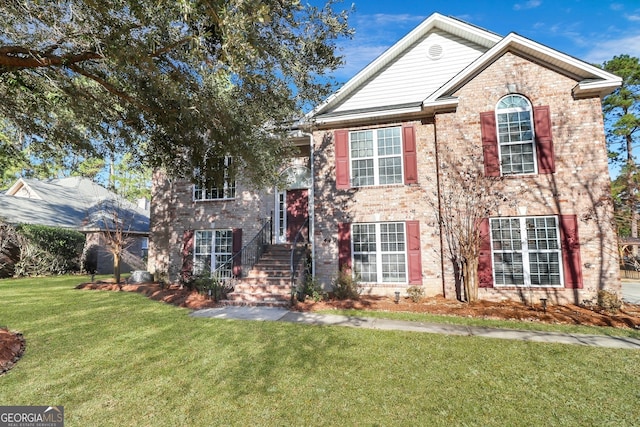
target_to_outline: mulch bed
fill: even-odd
[[[13,367],[17,361],[21,358],[25,351],[26,347],[26,342],[22,334],[18,332],[12,332],[5,328],[0,328],[0,375],[2,375]]]

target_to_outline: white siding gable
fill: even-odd
[[[343,112],[361,109],[422,102],[429,96],[485,52],[487,48],[480,46],[460,37],[435,29],[420,39],[403,54],[374,76],[332,111],[337,112]],[[437,59],[430,59],[429,54],[437,51],[436,45],[442,46],[442,55]]]

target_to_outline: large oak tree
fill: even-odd
[[[256,185],[269,183],[289,150],[285,136],[287,125],[297,118],[305,107],[318,102],[334,88],[326,76],[342,63],[336,52],[336,40],[350,35],[346,11],[335,11],[335,0],[331,0],[322,8],[305,5],[295,0],[6,0],[0,8],[0,117],[24,135],[33,152],[43,156],[71,152],[102,154],[130,152],[151,167],[163,167],[173,176],[191,176],[194,170],[218,181],[222,175],[220,158],[233,155],[235,168],[245,166],[243,175]],[[0,158],[11,152],[3,149]]]

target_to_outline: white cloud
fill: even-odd
[[[361,25],[366,25],[368,24],[372,26],[386,25],[403,26],[409,25],[414,26],[417,22],[421,22],[427,17],[423,16],[410,14],[375,14],[371,15],[361,15],[358,20]]]
[[[619,11],[623,9],[625,7],[622,4],[618,3],[613,3],[610,5],[610,9],[615,11]]]
[[[636,22],[640,21],[640,14],[636,14],[632,15],[625,15],[625,18],[630,21],[635,22]]]
[[[539,7],[542,3],[542,1],[540,0],[529,0],[524,3],[520,3],[514,4],[513,9],[516,10],[522,10],[531,9]]]
[[[604,40],[600,42],[596,42],[590,50],[586,54],[581,56],[586,62],[600,64],[611,59],[615,56],[626,54],[636,57],[640,57],[640,34],[636,34],[618,39]]]

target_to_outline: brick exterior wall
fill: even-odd
[[[405,184],[352,188],[344,190],[336,190],[335,181],[335,155],[332,130],[314,133],[314,143],[316,152],[314,160],[315,172],[314,194],[315,222],[314,238],[315,244],[315,272],[319,282],[328,289],[338,273],[338,223],[382,222],[415,220],[420,222],[423,285],[427,295],[442,294],[442,281],[439,250],[440,240],[433,202],[437,193],[436,181],[435,146],[434,124],[423,124],[419,121],[409,122],[415,127],[418,170],[418,184],[405,185]],[[374,285],[364,291],[376,294],[386,294],[405,289],[408,285]],[[400,126],[404,123],[384,123],[384,127]],[[371,129],[371,125],[348,130]]]
[[[338,273],[338,223],[419,221],[422,285],[427,296],[442,294],[448,298],[456,298],[452,265],[448,260],[436,216],[438,191],[446,187],[441,181],[447,179],[443,171],[452,171],[458,168],[482,168],[482,147],[480,113],[494,110],[499,100],[515,86],[515,92],[529,99],[533,107],[549,106],[555,156],[555,173],[504,178],[495,182],[496,190],[509,196],[489,215],[507,217],[543,215],[577,215],[583,283],[583,289],[497,287],[480,289],[480,299],[516,299],[535,302],[544,297],[550,301],[579,303],[594,298],[600,288],[620,293],[617,246],[609,188],[609,179],[601,102],[599,98],[573,99],[571,90],[578,84],[575,80],[511,53],[506,53],[457,90],[458,108],[453,112],[403,121],[372,122],[347,130],[370,129],[411,124],[415,128],[418,175],[417,183],[343,189],[336,189],[335,131],[346,127],[317,129],[313,133],[314,157],[313,228],[315,276],[327,290]],[[251,192],[239,182],[235,200],[193,202],[190,182],[168,180],[160,171],[153,175],[153,197],[151,203],[151,230],[148,270],[155,273],[168,273],[172,281],[177,279],[182,263],[182,237],[185,230],[221,228],[243,228],[243,245],[255,235],[262,220],[276,210],[273,191]],[[370,293],[391,294],[397,290],[404,291],[408,285],[374,285],[365,290]]]
[[[275,197],[272,191],[257,192],[250,190],[241,181],[237,182],[235,200],[193,201],[192,185],[189,181],[169,179],[160,171],[155,171],[152,180],[152,189],[150,235],[148,262],[147,270],[156,275],[167,274],[172,282],[177,281],[182,264],[182,242],[184,230],[224,229],[242,228],[242,242],[243,246],[253,238],[262,226],[262,221],[271,215],[274,209]]]
[[[571,92],[577,81],[511,53],[506,53],[468,82],[454,94],[460,100],[456,112],[436,114],[434,123],[413,121],[416,131],[419,176],[417,185],[399,185],[336,190],[335,175],[334,128],[314,133],[315,163],[315,271],[320,282],[328,286],[338,273],[338,222],[372,222],[418,220],[420,224],[423,285],[426,295],[444,294],[447,298],[456,298],[451,263],[442,257],[443,247],[435,217],[436,171],[464,166],[476,166],[482,155],[480,113],[494,110],[499,100],[508,93],[508,85],[515,85],[515,92],[528,98],[533,106],[550,106],[556,170],[554,174],[503,178],[498,184],[500,192],[513,195],[490,216],[518,216],[526,207],[526,216],[577,214],[583,279],[583,289],[545,288],[513,288],[497,287],[480,290],[480,299],[514,299],[538,301],[542,296],[553,302],[579,302],[596,298],[598,289],[620,292],[617,246],[609,188],[609,177],[600,98],[574,99]],[[384,286],[374,285],[368,291],[389,294],[404,287],[395,285]],[[405,123],[375,123],[348,130],[367,129],[406,124]],[[436,145],[441,165],[436,165]],[[457,165],[447,164],[452,158]]]
[[[553,301],[576,302],[595,298],[599,289],[620,292],[617,241],[614,227],[602,110],[600,98],[574,99],[571,94],[576,81],[508,52],[454,94],[460,99],[456,113],[436,115],[439,146],[448,147],[461,158],[481,158],[479,113],[494,110],[498,100],[508,94],[508,84],[515,84],[515,92],[528,98],[533,106],[550,106],[556,173],[524,177],[510,177],[503,180],[501,191],[513,194],[513,198],[498,209],[494,216],[518,216],[518,207],[526,207],[526,215],[577,215],[584,289],[533,288],[526,290],[526,296],[521,289],[495,288],[481,289],[480,299],[531,299],[537,302],[539,298],[546,297]],[[447,272],[445,283],[450,287],[451,277]]]

